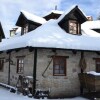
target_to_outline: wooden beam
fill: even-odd
[[[34,49],[31,47],[29,47],[29,52],[32,52]]]
[[[33,86],[32,92],[33,97],[34,96],[36,91],[36,78],[37,66],[37,48],[34,48],[34,59],[33,72],[33,85],[32,88]]]
[[[10,85],[10,63],[11,57],[11,53],[9,53],[9,61],[8,72],[8,85]]]
[[[72,50],[73,55],[74,54],[77,54],[77,51],[76,50]]]

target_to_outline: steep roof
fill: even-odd
[[[22,15],[24,17],[29,21],[34,22],[39,24],[43,24],[46,23],[46,20],[43,18],[30,13],[23,10],[22,10],[20,15],[17,21],[16,25],[18,25],[18,22],[19,24],[21,17],[22,19]]]
[[[65,12],[57,10],[53,10],[47,14],[42,18],[45,18],[47,20],[53,19],[57,19]]]
[[[81,16],[83,19],[82,23],[88,20],[87,19],[87,18],[84,12],[76,5],[73,6],[62,14],[59,18],[58,21],[59,23],[68,17],[69,17],[70,14],[76,11],[78,12],[79,16]]]
[[[91,37],[87,35],[88,36],[82,35],[80,36],[68,34],[59,27],[57,21],[53,20],[51,20],[41,26],[35,30],[29,33],[19,37],[12,38],[7,40],[3,40],[3,41],[0,45],[0,51],[5,50],[7,50],[17,48],[28,47],[26,46],[33,47],[38,47],[53,48],[70,49],[87,50],[96,51],[100,51],[100,45],[99,47],[100,41],[100,37]]]
[[[45,15],[46,16],[47,16],[53,13],[56,14],[60,14],[60,15],[64,13],[63,11],[56,10],[52,10]]]
[[[92,29],[99,29],[100,31],[100,20],[95,20],[97,21],[87,21],[82,24],[81,27],[83,34],[83,35],[87,35],[91,37],[100,37],[100,33],[97,32]]]
[[[5,38],[5,36],[2,26],[0,21],[0,32],[1,34],[0,35],[2,35],[2,38]]]
[[[58,24],[59,23],[59,19],[57,20],[51,20],[42,25],[35,30],[30,32],[29,33],[22,36],[17,37],[9,39],[7,39],[3,40],[1,44],[0,45],[0,51],[12,49],[18,48],[29,47],[35,47],[52,48],[69,49],[83,50],[96,51],[100,51],[100,45],[99,47],[100,41],[100,36],[96,36],[95,38],[95,35],[91,37],[87,34],[88,32],[88,30],[85,34],[87,35],[84,35],[84,32],[83,34],[79,36],[66,33],[64,30],[62,30]]]

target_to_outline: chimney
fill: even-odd
[[[93,21],[93,17],[91,16],[87,16],[88,21]]]

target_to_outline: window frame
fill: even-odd
[[[3,72],[4,68],[4,58],[0,58],[0,65],[3,67],[0,68],[0,72]],[[2,65],[1,63],[2,60]]]
[[[66,76],[66,75],[67,69],[66,71],[67,67],[66,69],[67,66],[66,65],[67,61],[65,56],[56,56],[54,57],[53,58],[53,76]],[[63,59],[64,64],[63,68],[64,67],[63,71],[65,72],[62,74],[60,73],[61,69],[60,63],[59,66],[59,70],[58,68],[59,72],[57,75],[55,72],[55,65],[58,65],[56,64],[55,64],[55,60],[58,60],[56,59],[61,59],[62,60]]]
[[[23,35],[27,33],[28,33],[29,29],[29,25],[27,24],[25,24],[22,28],[21,36],[22,35]]]
[[[100,74],[100,68],[99,69],[98,66],[97,66],[99,61],[100,64],[100,59],[100,58],[95,58],[95,64],[96,68],[95,68],[97,73],[98,71]],[[99,67],[100,67],[100,65],[99,63]]]
[[[16,58],[17,58],[17,69],[16,72],[17,74],[23,74],[24,73],[24,56],[17,56]],[[19,62],[21,60],[21,62]],[[20,68],[20,67],[22,67]],[[19,70],[20,69],[20,70]]]
[[[78,21],[74,20],[69,20],[68,23],[69,28],[68,29],[70,34],[77,35],[81,34],[80,33],[80,23],[79,25]],[[74,24],[72,23],[76,24],[76,33],[72,33],[74,32],[70,33],[70,23]],[[73,31],[74,31],[74,30],[73,29]]]

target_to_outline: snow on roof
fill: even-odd
[[[56,20],[51,20],[49,21],[36,29],[36,30],[30,32],[22,36],[17,37],[9,39],[3,40],[0,44],[0,51],[12,49],[17,48],[28,47],[26,46],[33,47],[37,47],[54,48],[69,49],[84,50],[89,50],[96,51],[100,51],[100,45],[99,47],[100,41],[100,37],[90,37],[87,35],[88,36],[83,35],[79,36],[70,34],[65,32],[65,31],[60,28],[57,22],[59,21]]]
[[[100,29],[100,21],[98,20],[96,21],[87,21],[82,24],[81,27],[82,30],[84,35],[87,35],[93,37],[100,37],[100,33],[97,32],[91,29]]]
[[[87,74],[91,74],[96,76],[100,76],[100,73],[98,73],[94,71],[89,71],[91,72],[87,72]]]
[[[51,13],[58,14],[63,14],[64,12],[63,11],[55,10],[51,10],[50,12],[45,15],[46,16],[50,15]]]
[[[97,21],[87,21],[82,24],[82,28],[95,29],[100,29],[100,20],[95,20]]]
[[[28,20],[38,23],[42,24],[46,23],[46,20],[43,18],[30,13],[23,10],[21,11]]]
[[[60,22],[67,14],[77,6],[85,17],[86,17],[86,14],[76,5],[71,6],[67,11],[66,11],[58,18],[58,22]]]

